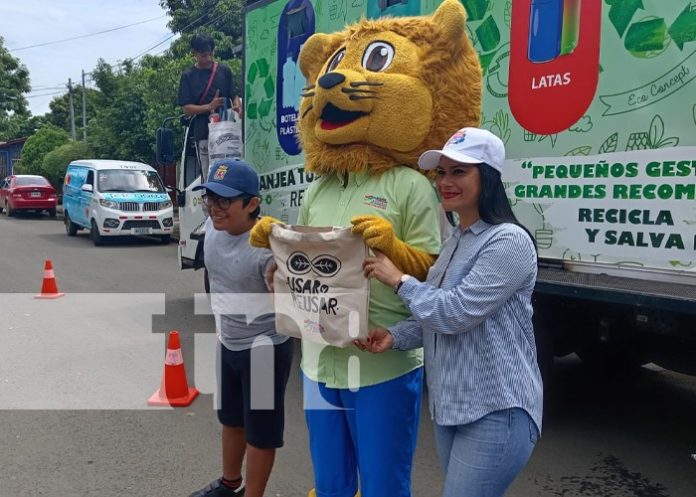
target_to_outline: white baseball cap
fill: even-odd
[[[502,170],[505,159],[505,149],[502,140],[486,129],[467,127],[459,130],[452,135],[441,150],[428,150],[421,155],[418,162],[419,168],[427,170],[438,166],[440,158],[444,156],[461,163],[485,163],[502,174]]]

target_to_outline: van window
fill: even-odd
[[[162,184],[158,175],[155,171],[137,170],[102,170],[98,172],[98,180],[97,189],[101,192],[145,192],[162,193],[166,191]]]
[[[86,184],[88,184],[94,186],[94,172],[91,170],[89,170],[87,176],[85,183]]]

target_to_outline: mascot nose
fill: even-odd
[[[318,79],[318,84],[324,89],[328,90],[341,83],[345,80],[345,75],[335,72],[329,72]]]

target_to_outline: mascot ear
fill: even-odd
[[[453,44],[459,44],[462,37],[465,33],[465,28],[467,17],[466,11],[461,3],[457,0],[444,0],[433,15],[433,21],[443,34],[446,39],[452,40]]]
[[[316,33],[307,40],[302,47],[299,59],[299,67],[308,82],[313,81],[315,76],[324,64],[328,56],[332,54],[341,42],[341,38],[339,36],[321,33]]]

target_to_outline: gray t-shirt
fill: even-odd
[[[204,257],[209,279],[213,307],[218,335],[221,342],[228,350],[237,351],[251,348],[257,336],[267,336],[275,345],[287,341],[287,336],[277,334],[275,330],[275,314],[267,313],[259,316],[235,314],[226,314],[218,309],[243,309],[251,312],[255,309],[264,308],[269,311],[273,309],[271,294],[266,282],[266,270],[273,260],[271,250],[256,248],[249,245],[249,232],[239,235],[232,235],[224,231],[218,231],[213,226],[212,221],[208,219],[205,226]]]

